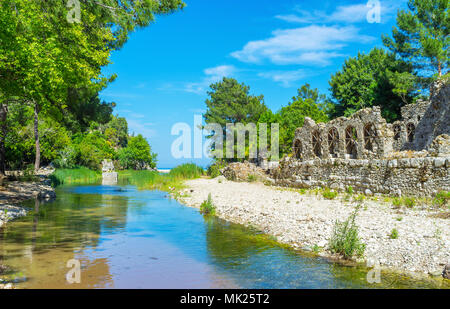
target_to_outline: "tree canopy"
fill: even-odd
[[[413,65],[416,72],[422,77],[426,78],[435,75],[440,76],[448,72],[450,53],[450,38],[449,34],[450,18],[448,9],[449,5],[449,0],[408,0],[408,10],[400,10],[397,15],[397,26],[392,28],[392,37],[383,36],[383,42],[385,46],[405,61]]]
[[[414,87],[415,79],[411,73],[412,69],[411,65],[401,60],[396,59],[394,54],[387,52],[382,49],[374,48],[368,54],[358,53],[357,57],[352,57],[346,60],[341,70],[332,75],[329,83],[333,98],[337,101],[335,109],[332,113],[331,117],[345,116],[349,116],[360,109],[375,106],[381,106],[383,116],[389,121],[393,121],[399,119],[401,106],[405,104],[405,101],[410,101]]]

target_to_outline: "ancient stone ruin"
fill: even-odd
[[[118,174],[119,173],[115,172],[115,168],[113,162],[110,160],[106,159],[102,161],[102,184],[105,185],[113,185],[117,184],[118,178]]]
[[[355,190],[367,193],[375,193],[419,195],[432,195],[441,190],[450,191],[449,169],[450,165],[450,85],[448,79],[436,82],[430,89],[430,101],[420,101],[404,106],[401,111],[403,120],[390,124],[381,116],[380,106],[361,110],[348,118],[341,117],[326,123],[315,123],[311,118],[306,118],[303,127],[296,130],[292,156],[281,161],[278,169],[271,170],[272,176],[278,184],[297,187],[327,187],[343,190],[350,186]]]

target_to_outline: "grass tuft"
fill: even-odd
[[[201,204],[200,208],[200,212],[201,214],[214,216],[216,212],[215,207],[213,204],[211,194],[210,192],[207,199]]]
[[[336,221],[333,229],[333,233],[329,243],[329,248],[332,253],[336,253],[347,259],[349,259],[355,256],[362,257],[364,253],[366,246],[360,241],[358,233],[358,228],[355,221],[360,205],[359,205],[351,215],[344,221]]]

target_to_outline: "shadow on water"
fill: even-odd
[[[438,281],[417,281],[397,275],[382,273],[382,284],[372,285],[366,281],[367,269],[344,266],[329,262],[324,259],[300,254],[278,244],[269,237],[251,229],[215,218],[204,218],[197,210],[183,206],[176,201],[165,198],[166,194],[158,191],[139,190],[133,185],[122,183],[117,186],[66,186],[57,188],[57,199],[49,203],[29,202],[24,205],[30,209],[29,215],[9,224],[0,233],[0,262],[9,266],[11,271],[1,274],[0,278],[17,282],[18,287],[31,288],[378,288],[389,287],[398,288],[439,287]],[[68,271],[67,262],[72,259],[81,261],[81,284],[69,284],[65,278]]]

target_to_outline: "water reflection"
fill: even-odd
[[[0,262],[12,267],[13,273],[4,277],[10,280],[15,279],[19,287],[30,288],[248,288],[343,288],[382,287],[387,285],[371,286],[365,280],[366,270],[340,266],[318,258],[301,255],[278,245],[270,239],[242,226],[215,219],[205,219],[195,210],[181,205],[175,201],[165,198],[165,192],[137,190],[135,186],[123,184],[118,186],[88,186],[62,187],[57,190],[57,199],[49,203],[30,202],[25,205],[31,210],[28,216],[10,224],[0,233]],[[81,284],[66,283],[67,260],[78,259],[81,263]],[[429,287],[430,283],[416,282],[395,275],[387,287]]]

